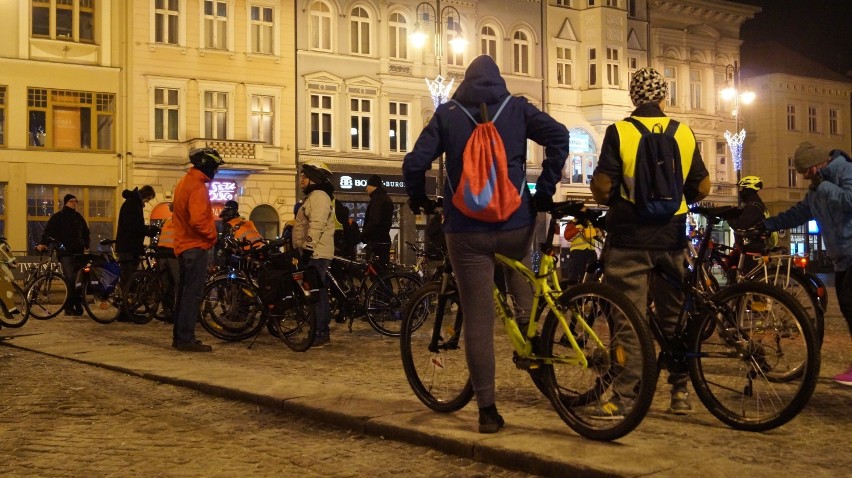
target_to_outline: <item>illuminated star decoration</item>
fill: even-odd
[[[442,104],[446,102],[449,98],[449,94],[454,82],[452,78],[448,84],[443,84],[446,80],[440,75],[433,80],[426,78],[425,80],[430,92],[431,97],[433,101],[434,107],[436,109]]]
[[[728,131],[725,131],[724,136],[731,151],[731,153],[735,171],[740,171],[742,166],[742,148],[746,135],[745,129],[743,129],[737,134],[732,134]]]

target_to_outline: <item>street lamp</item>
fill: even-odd
[[[410,37],[413,45],[417,48],[423,48],[428,40],[430,25],[434,33],[434,40],[433,45],[439,73],[435,80],[425,79],[435,110],[449,99],[454,80],[450,80],[447,84],[443,74],[443,54],[444,46],[443,41],[446,21],[446,31],[453,32],[453,38],[448,42],[453,52],[457,53],[465,50],[468,43],[463,37],[460,22],[461,16],[458,10],[452,6],[446,6],[442,8],[440,0],[436,0],[435,6],[428,2],[422,2],[417,5],[416,10],[417,20],[414,27],[414,31]],[[444,156],[440,155],[439,162],[437,184],[437,195],[443,195]]]
[[[724,135],[730,149],[733,163],[736,173],[737,185],[741,179],[742,159],[742,148],[746,135],[745,129],[740,130],[740,103],[747,105],[754,101],[756,94],[750,91],[740,91],[740,68],[736,60],[733,65],[729,64],[726,67],[726,87],[721,92],[722,99],[727,101],[734,100],[734,106],[733,115],[735,119],[735,132],[733,134],[726,130]]]

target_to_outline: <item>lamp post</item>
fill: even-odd
[[[443,76],[444,22],[446,22],[446,31],[454,32],[454,37],[449,43],[455,53],[467,47],[467,41],[463,38],[460,23],[461,14],[454,6],[441,6],[441,0],[437,0],[434,6],[428,2],[420,2],[416,8],[416,17],[415,30],[411,37],[412,44],[417,48],[423,48],[429,36],[427,32],[431,24],[434,36],[433,46],[439,75],[434,79],[424,78],[429,89],[435,110],[449,99],[454,80],[450,80],[448,84]],[[443,195],[444,158],[442,154],[439,158],[437,185],[437,195]]]
[[[726,67],[726,80],[727,86],[722,90],[721,95],[723,99],[727,101],[734,100],[734,106],[733,113],[735,120],[735,131],[733,134],[726,130],[724,135],[730,149],[733,163],[736,174],[737,185],[741,179],[742,159],[742,148],[746,135],[745,129],[740,130],[740,120],[741,116],[740,107],[740,102],[746,105],[754,101],[755,97],[755,93],[748,91],[744,92],[740,91],[740,68],[737,61],[734,61],[733,65],[729,64]]]

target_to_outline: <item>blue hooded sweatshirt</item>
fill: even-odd
[[[408,195],[412,198],[427,197],[425,175],[437,158],[444,153],[447,178],[443,191],[445,216],[444,229],[446,233],[465,232],[484,232],[515,229],[528,226],[536,221],[526,180],[527,138],[545,147],[545,158],[542,164],[542,172],[536,183],[537,194],[553,195],[569,151],[569,136],[566,127],[531,104],[523,97],[512,97],[494,122],[506,149],[509,178],[522,194],[522,204],[508,220],[498,223],[481,222],[466,216],[452,206],[452,193],[460,181],[464,148],[476,125],[453,101],[440,105],[411,150],[404,158],[403,173]],[[473,60],[465,72],[465,78],[452,97],[467,109],[473,117],[481,120],[480,105],[485,103],[490,120],[496,114],[500,104],[510,94],[496,64],[490,56],[482,55]]]

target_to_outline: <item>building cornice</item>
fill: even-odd
[[[682,17],[690,17],[702,22],[716,22],[740,24],[754,17],[761,9],[757,7],[725,1],[705,0],[651,0],[651,6],[653,10],[670,13]]]

